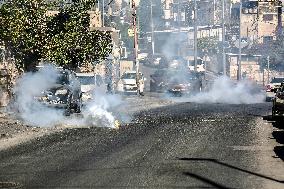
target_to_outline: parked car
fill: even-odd
[[[274,79],[273,77],[271,81],[266,87],[266,101],[272,101],[275,97],[275,95],[278,89],[281,85],[281,84],[284,80],[284,77],[274,77]]]
[[[118,82],[116,87],[116,91],[117,93],[136,94],[138,91],[138,87],[136,81],[136,71],[126,71],[121,77]],[[144,92],[144,87],[145,87],[144,83],[146,79],[141,72],[140,74],[139,72],[139,92],[142,96]]]
[[[103,78],[99,75],[92,73],[76,73],[76,77],[79,81],[81,86],[82,96],[83,101],[85,101],[89,100],[93,98],[93,93],[95,89],[95,88],[99,87],[104,84]]]
[[[42,95],[38,97],[35,97],[38,101],[45,105],[49,107],[60,108],[64,109],[64,114],[68,116],[73,112],[79,113],[81,112],[82,102],[82,94],[79,81],[76,78],[75,74],[72,72],[68,70],[64,69],[59,69],[58,72],[56,81],[54,85],[42,92]]]
[[[284,82],[282,82],[280,87],[279,87],[277,91],[274,99],[273,99],[272,116],[274,117],[278,116],[279,118],[279,116],[283,117],[284,115]]]

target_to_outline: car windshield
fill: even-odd
[[[136,73],[124,73],[121,78],[124,79],[136,79]]]
[[[93,76],[79,76],[78,78],[80,83],[82,84],[80,85],[90,85],[95,84],[95,77]]]
[[[284,78],[273,78],[271,82],[272,83],[282,83],[284,80]]]

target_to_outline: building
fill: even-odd
[[[248,79],[255,82],[259,84],[263,84],[263,70],[261,70],[260,61],[261,55],[254,55],[246,54],[242,54],[241,71],[241,77],[244,78]],[[236,80],[237,80],[238,70],[238,54],[228,53],[226,55],[228,62],[228,74],[231,79]]]
[[[263,44],[268,43],[276,39],[280,31],[281,34],[282,26],[282,2],[279,0],[242,0],[242,4],[241,17],[240,14],[240,3],[238,2],[233,5],[232,10],[232,19],[235,20],[235,26],[241,24],[241,28],[240,35],[241,33],[241,38],[246,40],[252,43],[259,44]]]
[[[165,56],[169,57],[169,58],[173,56],[182,56],[184,57],[193,55],[194,37],[194,28],[192,27],[183,27],[185,28],[177,29],[164,30],[158,31],[154,31],[154,44],[155,54],[162,54]],[[200,39],[200,38],[209,37],[213,37],[221,41],[222,37],[222,27],[219,25],[212,26],[214,25],[210,26],[198,26],[197,38]],[[150,31],[149,33],[147,33],[148,37],[146,38],[150,39],[152,34]],[[147,49],[151,49],[151,45],[149,40],[148,42],[149,48]]]
[[[183,27],[187,26],[191,26],[193,25],[194,7],[194,1],[192,0],[161,0],[163,5],[165,23],[167,28],[180,26]],[[200,25],[210,25],[219,24],[221,23],[222,13],[222,1],[212,0],[196,0],[197,6],[197,24]],[[226,0],[225,0],[226,6],[226,10],[230,10],[231,2],[232,1]],[[225,14],[225,18],[229,18],[230,11],[226,11]]]

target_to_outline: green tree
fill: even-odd
[[[90,31],[89,24],[89,15],[87,11],[88,10],[95,5],[96,1],[92,0],[74,0],[69,6],[61,6],[59,9],[59,15],[48,17],[46,13],[48,8],[50,8],[50,4],[46,4],[44,0],[8,0],[4,5],[0,7],[0,41],[3,41],[6,48],[15,59],[17,66],[28,71],[32,70],[40,59],[50,60],[58,64],[72,69],[85,61],[90,61],[104,59],[111,51],[111,37],[110,32]]]
[[[43,0],[9,0],[0,7],[0,40],[3,41],[6,48],[12,55],[15,58],[17,67],[20,68],[24,68],[25,70],[29,70],[34,67],[35,63],[42,55],[42,47],[45,42],[45,17],[46,10],[44,5]]]
[[[53,61],[62,66],[66,66],[72,69],[75,68],[82,63],[88,61],[93,61],[102,59],[108,55],[112,51],[111,40],[111,36],[109,32],[94,31],[90,31],[89,24],[89,15],[87,11],[91,8],[92,4],[88,4],[80,2],[74,2],[71,6],[67,6],[60,10],[59,14],[55,16],[50,18],[47,23],[47,42],[44,49],[45,53],[44,54],[46,59]]]

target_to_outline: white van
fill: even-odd
[[[81,90],[83,94],[83,99],[85,100],[92,99],[92,95],[95,88],[99,87],[104,84],[102,77],[100,75],[96,75],[93,73],[76,73],[76,77],[77,77],[81,85]]]
[[[126,71],[121,77],[118,82],[116,88],[116,92],[121,93],[133,93],[133,94],[137,93],[137,89],[138,89],[136,81],[136,71]],[[144,93],[144,89],[145,85],[144,83],[146,79],[144,77],[142,73],[140,71],[139,76],[139,90],[140,94],[142,94]]]

